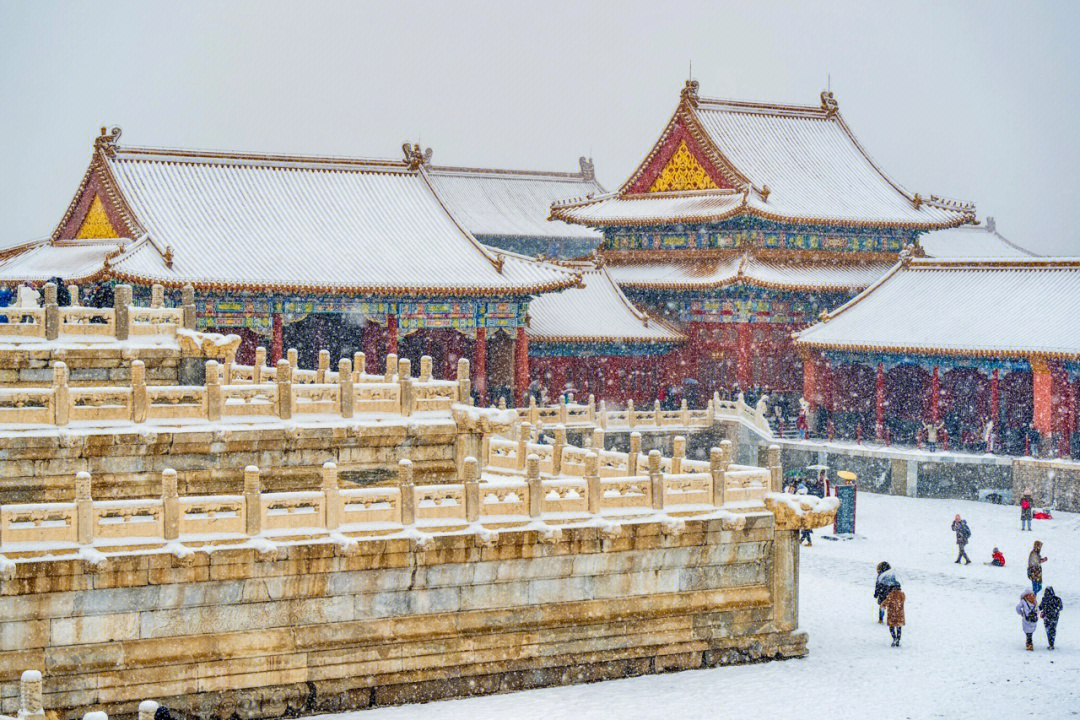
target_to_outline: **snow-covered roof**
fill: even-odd
[[[912,258],[895,266],[884,277],[818,323],[796,334],[796,344],[816,349],[993,356],[1041,355],[1051,357],[1080,357],[1080,259],[1068,258],[988,259],[983,258],[951,259]]]
[[[683,289],[744,284],[783,289],[832,290],[859,290],[866,287],[884,274],[894,263],[883,261],[852,260],[843,262],[812,262],[770,257],[768,250],[760,253],[734,253],[695,258],[663,259],[655,257],[661,253],[652,253],[650,258],[625,262],[613,262],[608,265],[611,275],[618,284],[625,287],[665,289]]]
[[[996,231],[996,224],[993,217],[987,217],[985,223],[928,232],[919,238],[919,244],[928,256],[939,258],[1002,257],[1033,257],[1038,255],[1013,243]]]
[[[635,307],[626,297],[604,267],[597,267],[589,263],[565,263],[581,274],[581,286],[554,293],[545,294],[535,299],[529,306],[530,323],[527,330],[530,341],[543,342],[650,342],[671,343],[684,341],[685,337],[663,321],[649,316]]]
[[[436,192],[452,213],[470,233],[479,238],[568,238],[599,239],[601,234],[591,228],[548,219],[551,203],[571,197],[605,194],[605,190],[595,179],[591,163],[582,157],[580,173],[569,173],[496,170],[431,166],[428,173]]]
[[[823,93],[821,106],[796,106],[697,98],[697,82],[689,82],[673,118],[647,158],[616,194],[555,204],[551,216],[592,226],[718,221],[741,213],[784,222],[900,227],[929,229],[949,227],[973,221],[974,205],[911,194],[884,174],[860,145],[840,115],[831,93]],[[654,182],[679,153],[699,175],[697,185],[714,189],[657,193]]]
[[[215,287],[378,294],[497,295],[532,294],[574,285],[577,275],[565,268],[484,247],[461,225],[437,194],[423,162],[285,156],[118,147],[101,141],[79,192],[53,239],[76,237],[86,213],[88,192],[95,196],[117,233],[136,238],[121,255],[109,260],[110,276],[141,283],[191,284],[205,288]],[[11,272],[21,272],[21,258],[10,261]]]
[[[27,245],[22,251],[0,260],[0,282],[45,281],[58,276],[67,282],[78,282],[92,277],[101,273],[106,257],[120,253],[122,240],[76,240],[52,245],[47,239]]]

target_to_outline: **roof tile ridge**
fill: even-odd
[[[699,97],[698,106],[715,106],[703,108],[707,110],[731,109],[737,112],[752,112],[758,114],[770,114],[780,116],[806,115],[822,119],[828,119],[829,115],[827,110],[818,105],[807,105],[801,104],[743,100],[727,98],[713,98]]]
[[[596,183],[595,178],[588,178],[581,171],[575,172],[539,170],[494,168],[479,168],[460,166],[448,166],[432,165],[428,169],[432,175],[492,176],[501,177],[505,176],[554,181],[561,180],[579,181],[583,183]]]
[[[502,274],[505,253],[493,251],[487,246],[479,242],[457,219],[439,194],[431,180],[424,165],[420,164],[416,172],[431,195],[445,214],[459,231],[465,240],[470,243],[483,257],[489,261],[499,274]]]
[[[918,258],[911,258],[899,261],[880,277],[855,296],[832,312],[823,311],[819,317],[820,321],[823,323],[836,317],[857,305],[860,301],[885,283],[898,273],[901,269],[908,268]],[[815,323],[795,334],[801,339],[802,334],[811,330],[820,323]]]
[[[252,151],[237,151],[135,146],[116,146],[114,152],[116,159],[156,161],[168,162],[199,161],[211,162],[218,161],[227,166],[228,161],[247,161],[264,163],[268,166],[285,165],[314,165],[367,167],[408,172],[408,168],[404,161],[390,158],[360,157],[279,153],[267,153]]]
[[[611,276],[605,266],[601,265],[596,267],[600,275],[602,280],[607,282],[614,290],[617,296],[633,315],[647,327],[649,315],[640,309],[626,297],[620,287]]]

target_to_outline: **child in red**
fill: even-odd
[[[994,547],[992,555],[992,561],[990,564],[994,566],[1001,567],[1005,567],[1005,559],[1003,553],[996,547]]]

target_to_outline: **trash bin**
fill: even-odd
[[[840,503],[834,521],[834,534],[854,534],[856,526],[856,506],[857,486],[855,482],[856,476],[848,471],[841,471],[836,474],[842,481],[834,486],[833,490]]]

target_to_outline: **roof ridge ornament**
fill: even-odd
[[[822,109],[825,110],[826,118],[830,118],[837,114],[838,110],[838,104],[831,90],[823,90],[820,96]]]
[[[582,176],[584,180],[591,181],[595,180],[595,173],[593,161],[591,157],[587,158],[584,156],[580,156],[579,161]]]
[[[987,231],[992,233],[996,232],[996,222],[994,216],[987,216],[985,219],[985,227]]]
[[[430,165],[431,160],[433,155],[433,151],[430,147],[423,151],[419,143],[411,144],[407,141],[402,144],[404,160],[407,165],[409,170],[414,171],[425,165]]]
[[[95,150],[101,150],[110,158],[115,157],[117,144],[122,132],[120,126],[113,126],[110,133],[103,125],[100,130],[100,135],[95,139],[94,144]]]
[[[767,202],[771,191],[768,185],[764,184],[760,190],[759,193],[763,202]]]
[[[699,84],[698,80],[688,79],[685,83],[684,87],[681,92],[681,98],[687,102],[692,107],[697,107],[699,98],[698,94]]]

